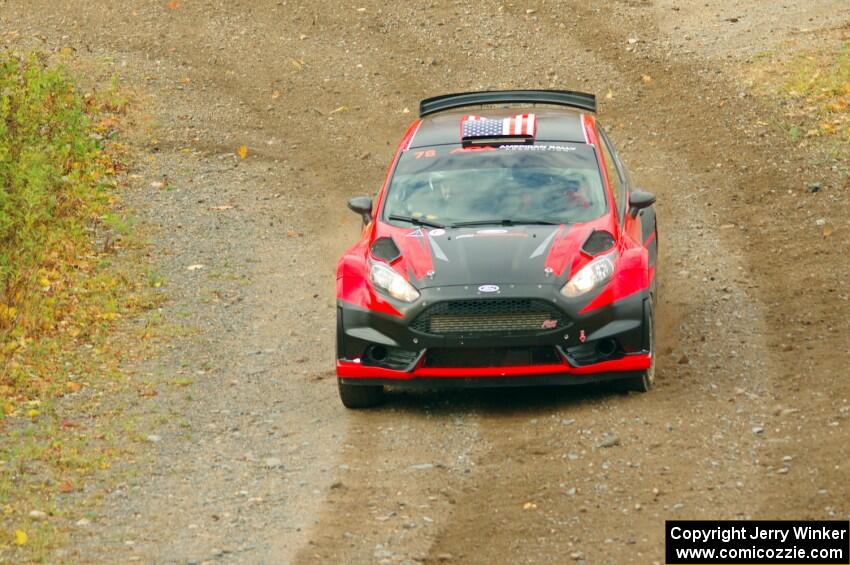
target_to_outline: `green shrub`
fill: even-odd
[[[27,340],[55,332],[58,324],[72,312],[77,301],[72,288],[79,274],[92,268],[87,257],[92,243],[91,225],[109,206],[107,189],[111,186],[112,163],[100,146],[92,121],[93,109],[88,101],[78,93],[60,69],[51,67],[39,56],[0,55],[0,348],[0,367],[17,348],[26,346]]]

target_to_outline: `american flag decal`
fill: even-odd
[[[502,137],[513,137],[534,138],[536,131],[536,119],[535,114],[523,114],[504,118],[486,118],[474,115],[465,115],[461,121],[461,134],[463,140],[471,140],[479,138]]]

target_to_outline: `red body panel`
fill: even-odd
[[[644,370],[650,367],[651,360],[649,354],[628,355],[618,360],[605,361],[582,367],[572,367],[568,363],[543,365],[474,368],[435,368],[417,367],[411,372],[399,371],[371,366],[364,366],[359,363],[337,361],[337,375],[346,378],[379,378],[405,380],[418,377],[443,378],[456,378],[517,377],[535,375],[557,374],[584,375],[603,372],[624,372]]]
[[[368,279],[368,270],[366,254],[368,240],[363,239],[355,246],[348,251],[338,266],[336,284],[337,298],[354,305],[362,308],[390,315],[401,316],[400,312],[388,301],[375,291]]]

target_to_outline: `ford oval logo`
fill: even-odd
[[[487,284],[489,285],[482,285],[478,287],[478,291],[484,293],[492,293],[499,292],[501,288],[497,285],[493,285]]]

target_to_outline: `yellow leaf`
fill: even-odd
[[[0,319],[4,319],[9,321],[13,320],[16,316],[17,312],[15,307],[11,307],[4,305],[0,304]]]
[[[300,71],[303,67],[305,61],[301,60],[291,59],[291,62],[294,67]]]
[[[825,226],[824,226],[822,231],[823,235],[824,238],[829,237],[834,231],[834,230],[831,226],[827,225]]]
[[[348,108],[345,106],[341,106],[337,108],[330,112],[330,114],[341,113],[339,112],[344,112],[348,111]]]
[[[647,84],[651,82],[652,80],[651,76],[647,74],[643,74],[641,78],[642,81]]]
[[[272,94],[272,99],[276,99],[280,98],[281,94],[281,92],[277,90],[274,90]]]
[[[79,383],[71,381],[67,382],[66,383],[66,389],[70,392],[74,393],[79,391],[81,387]]]
[[[19,546],[27,545],[28,540],[28,536],[25,531],[19,529],[15,531],[15,538],[14,543]]]
[[[609,100],[612,99],[613,99],[614,95],[613,91],[610,89],[609,89],[606,94],[605,98]]]
[[[245,159],[247,157],[248,151],[247,147],[245,145],[241,145],[237,150],[237,154],[241,159]]]
[[[31,418],[35,418],[35,417],[39,416],[40,413],[39,410],[35,409],[31,409],[27,412],[27,416]]]

